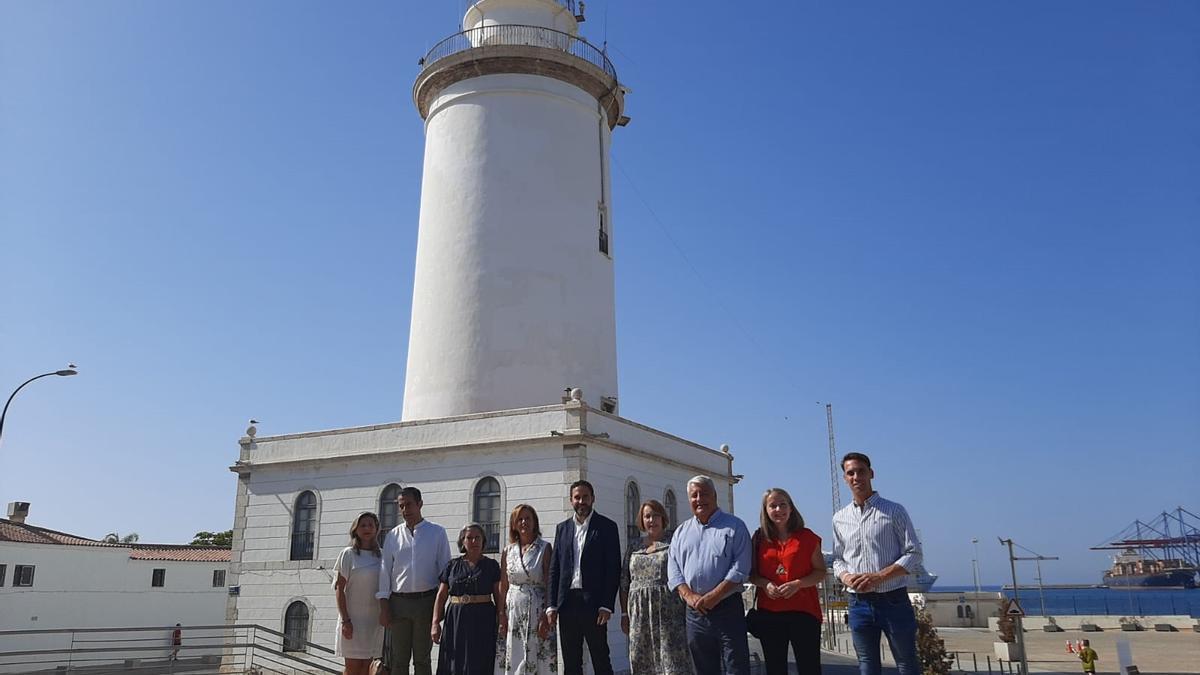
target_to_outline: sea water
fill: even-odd
[[[1020,604],[1028,615],[1042,615],[1043,598],[1047,615],[1103,615],[1126,616],[1181,615],[1200,617],[1200,589],[1100,588],[1044,589],[1040,594],[1037,586],[1021,586],[1019,592]],[[974,591],[974,586],[948,586],[934,585],[931,592],[963,592]],[[1003,589],[999,586],[981,586],[981,590],[995,592]],[[1006,597],[1013,597],[1013,590],[1003,590]]]

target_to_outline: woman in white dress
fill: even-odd
[[[355,519],[350,529],[351,545],[341,551],[334,566],[337,576],[333,586],[336,593],[336,602],[339,615],[336,630],[335,653],[345,659],[344,675],[368,675],[372,659],[381,656],[384,629],[379,625],[379,603],[375,596],[378,589],[378,579],[381,569],[381,556],[379,542],[379,520],[375,513],[364,512]]]
[[[509,525],[509,545],[502,551],[500,592],[504,599],[505,613],[501,626],[496,664],[496,675],[549,675],[557,673],[557,639],[545,614],[547,605],[549,569],[552,558],[552,545],[541,538],[540,527],[536,511],[528,504],[519,504],[511,513]]]

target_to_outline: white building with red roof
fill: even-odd
[[[226,579],[230,557],[230,548],[165,544],[110,543],[26,523],[29,505],[20,501],[9,504],[9,517],[0,520],[0,631],[17,631],[95,627],[118,627],[223,624],[225,615]]]

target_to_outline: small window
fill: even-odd
[[[225,570],[214,570],[212,578],[212,587],[217,588],[225,586],[226,572]]]
[[[974,614],[971,606],[970,605],[966,605],[964,610],[965,614],[965,618],[973,618]]]
[[[609,255],[609,236],[607,231],[607,227],[605,210],[602,206],[599,211],[599,250],[602,254]]]
[[[6,565],[0,565],[0,587],[3,587],[5,581],[6,573]]]
[[[381,494],[378,512],[380,523],[381,534],[389,531],[399,524],[399,514],[397,501],[401,490],[401,486],[393,483],[388,485]]]
[[[309,635],[309,611],[304,602],[296,601],[289,605],[285,613],[283,651],[301,652],[306,651],[306,645]]]
[[[161,587],[165,586],[165,578],[166,568],[155,568],[152,572],[152,587]]]
[[[290,560],[312,560],[314,551],[317,504],[315,494],[311,491],[304,491],[296,499],[293,518],[292,542]]]
[[[478,482],[475,488],[474,501],[474,521],[482,526],[486,535],[486,539],[484,553],[496,553],[500,551],[501,517],[501,492],[499,483],[494,477],[485,477]]]
[[[13,587],[32,587],[34,583],[34,578],[35,566],[29,565],[14,565]]]
[[[957,618],[964,618],[964,606],[959,604],[956,608],[957,612]]]
[[[678,525],[677,500],[673,489],[667,488],[664,498],[664,506],[670,521],[667,526],[668,530],[674,530]]]
[[[627,543],[631,546],[635,546],[641,541],[641,531],[638,523],[640,515],[639,513],[641,504],[640,496],[640,492],[636,483],[632,481],[627,484],[626,496],[626,509]]]

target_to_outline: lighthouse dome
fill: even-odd
[[[464,31],[496,25],[517,25],[534,26],[551,29],[574,35],[578,35],[578,14],[581,4],[573,0],[479,0],[465,14],[462,25]]]

